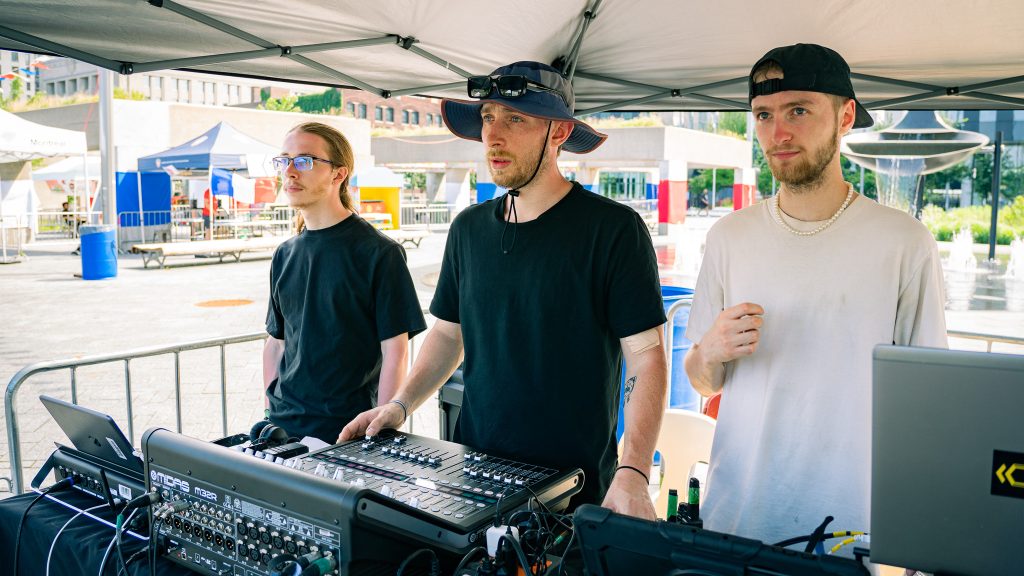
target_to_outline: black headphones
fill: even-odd
[[[265,443],[268,445],[276,446],[286,442],[289,438],[287,431],[279,427],[269,420],[262,420],[253,425],[250,431],[249,436],[251,443],[255,444],[260,443]]]

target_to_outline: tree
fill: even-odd
[[[746,140],[747,112],[731,111],[721,113],[719,117],[718,128],[719,133],[732,135]]]
[[[258,107],[261,109],[274,111],[293,112],[300,112],[303,110],[297,106],[298,97],[293,95],[289,96],[286,95],[279,98],[270,98]]]
[[[321,93],[299,96],[297,98],[297,107],[303,111],[308,113],[339,114],[342,108],[342,96],[340,90],[332,88]]]
[[[19,77],[15,76],[11,82],[11,86],[9,98],[10,101],[15,102],[19,100],[22,95],[23,89],[23,80]]]

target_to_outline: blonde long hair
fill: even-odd
[[[338,191],[339,198],[342,204],[346,209],[355,212],[352,200],[348,190],[348,185],[354,169],[354,155],[351,145],[345,136],[336,128],[320,122],[306,122],[292,128],[288,133],[301,132],[312,134],[321,137],[328,146],[328,158],[335,167],[343,167],[347,169],[347,174],[340,184]],[[306,227],[301,213],[297,213],[296,231],[300,232]]]

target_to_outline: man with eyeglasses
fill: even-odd
[[[446,100],[441,104],[445,124],[459,137],[483,142],[493,182],[509,190],[505,195],[464,210],[452,223],[431,311],[437,319],[408,378],[391,403],[362,414],[343,431],[342,440],[401,426],[408,412],[432,396],[464,358],[465,391],[455,440],[490,454],[563,469],[582,468],[586,476],[582,492],[569,504],[600,503],[616,511],[647,518],[656,516],[648,492],[648,478],[665,398],[667,375],[661,328],[665,321],[655,255],[646,225],[634,210],[590,192],[561,176],[556,160],[561,149],[581,155],[597,148],[607,137],[574,118],[572,86],[554,68],[535,62],[520,62],[499,68],[490,75],[468,79],[470,101]],[[620,384],[620,364],[625,360],[625,432],[621,459],[617,457],[615,434]]]
[[[269,335],[264,352],[264,373],[269,419],[293,436],[312,436],[332,444],[345,424],[362,411],[390,400],[405,376],[409,339],[426,328],[403,248],[356,215],[347,186],[354,167],[354,154],[347,140],[339,131],[325,124],[309,122],[293,128],[286,137],[281,155],[272,160],[290,205],[300,213],[299,235],[284,242],[275,252],[271,266],[270,298],[266,326]]]

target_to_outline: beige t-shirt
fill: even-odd
[[[707,528],[772,542],[810,533],[828,514],[835,517],[828,530],[869,530],[872,348],[879,343],[947,347],[942,272],[935,241],[922,224],[904,213],[859,196],[828,229],[806,238],[787,231],[773,218],[771,202],[764,202],[722,218],[710,231],[685,336],[697,343],[723,309],[746,301],[761,305],[765,311],[759,346],[754,355],[728,363],[709,471],[707,495],[702,512]],[[814,229],[819,223],[788,221],[793,228]]]

